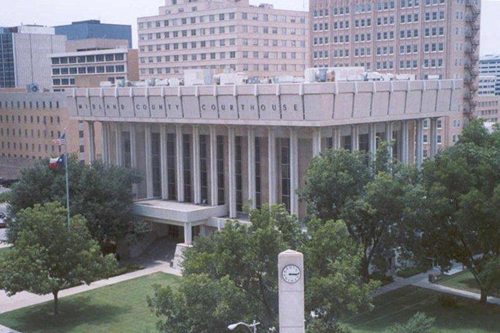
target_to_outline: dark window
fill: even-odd
[[[208,135],[200,135],[200,169],[201,191],[201,200],[202,204],[208,203],[208,163],[209,165],[208,158],[208,144],[207,146],[208,139]]]
[[[167,134],[167,162],[168,184],[168,196],[170,200],[177,200],[176,177],[176,139],[175,134]]]
[[[224,159],[224,136],[217,136],[217,178],[218,200],[218,205],[225,205],[225,188]]]
[[[185,202],[192,202],[192,193],[191,170],[191,138],[189,134],[183,134],[183,165],[184,171],[183,169],[184,179],[184,196]]]
[[[290,196],[291,192],[290,187],[291,187],[290,182],[290,158],[289,139],[280,139],[280,148],[281,185],[281,197],[282,195],[281,201],[289,211],[290,207]]]
[[[236,208],[238,212],[243,212],[243,186],[242,163],[242,152],[241,137],[237,136],[235,139],[235,167],[236,189]]]
[[[152,170],[153,192],[153,197],[161,197],[161,168],[160,145],[160,133],[151,133],[151,143],[152,165]]]

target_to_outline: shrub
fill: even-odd
[[[390,328],[388,332],[391,333],[427,333],[431,332],[435,319],[431,317],[428,317],[425,313],[417,313],[404,324],[397,324]]]

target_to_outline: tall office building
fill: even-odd
[[[182,77],[184,69],[194,69],[205,68],[212,69],[216,72],[228,71],[245,72],[250,77],[270,77],[284,75],[302,76],[308,60],[308,12],[274,9],[272,5],[264,4],[257,6],[250,6],[248,0],[165,0],[165,6],[160,7],[158,16],[138,18],[141,79],[177,77]]]
[[[494,91],[495,89],[495,95],[500,95],[500,55],[486,55],[480,59],[479,64],[480,76],[494,76],[496,79],[495,86]]]
[[[58,52],[64,52],[66,37],[55,35],[53,28],[40,26],[27,25],[15,27],[0,27],[0,88],[26,88],[27,85],[36,84],[39,89],[49,89],[52,83],[51,76],[51,71],[50,54]]]
[[[88,20],[84,21],[73,22],[69,25],[55,26],[55,33],[58,35],[66,35],[68,40],[95,39],[105,39],[128,40],[128,48],[132,48],[132,39],[131,26],[129,25],[112,24],[102,23],[98,20]]]
[[[478,74],[477,65],[478,61],[480,18],[480,0],[447,1],[443,0],[394,0],[390,1],[342,0],[310,0],[311,39],[312,43],[311,61],[315,67],[334,66],[363,66],[368,70],[388,73],[415,74],[418,79],[464,79],[464,93],[462,107],[465,115],[471,115],[476,104],[475,98],[478,87]],[[446,144],[454,143],[452,138],[460,133],[461,128],[453,127],[453,124],[463,124],[463,120],[450,118],[443,120],[452,125],[450,140]]]

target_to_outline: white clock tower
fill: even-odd
[[[304,298],[304,273],[303,254],[292,250],[288,250],[279,254],[278,259],[279,285],[279,319],[280,333],[305,333]]]

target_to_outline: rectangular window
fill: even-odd
[[[289,139],[280,139],[280,158],[281,180],[281,203],[284,204],[288,211],[290,209],[290,196],[291,192],[290,187],[291,187],[290,178],[290,154]]]
[[[201,191],[201,204],[208,204],[208,195],[209,191],[208,186],[208,167],[209,163],[208,158],[208,140],[209,140],[207,135],[200,135],[200,169]]]
[[[235,138],[235,167],[236,189],[236,206],[237,212],[243,212],[243,179],[242,168],[243,170],[242,161],[242,143],[241,145],[242,137],[237,135]]]
[[[176,138],[175,134],[167,134],[167,163],[168,185],[168,196],[169,200],[177,200],[176,175]]]
[[[191,138],[189,134],[183,134],[183,164],[184,186],[184,196],[185,202],[192,202],[192,193],[191,170]]]
[[[224,161],[224,136],[217,136],[217,153],[216,151],[217,159],[217,179],[218,201],[218,205],[225,205],[225,184]]]
[[[153,194],[154,197],[161,197],[162,188],[161,187],[161,167],[160,144],[160,133],[151,133],[151,154],[152,172]]]

